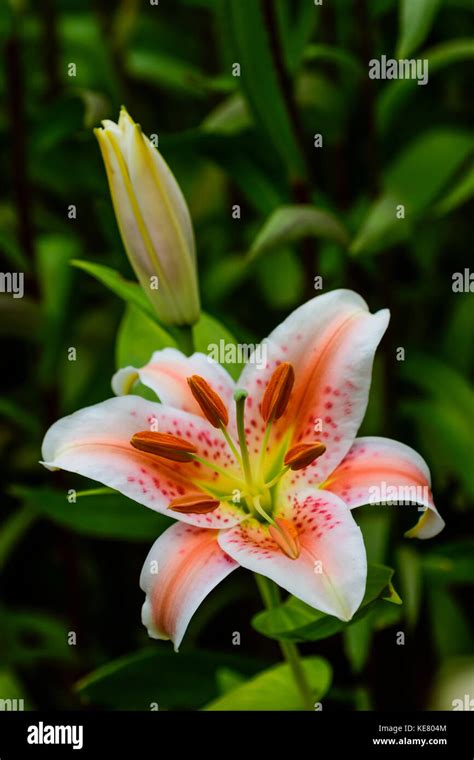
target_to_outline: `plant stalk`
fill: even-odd
[[[286,641],[279,641],[280,648],[285,659],[289,666],[299,693],[300,693],[305,710],[314,710],[313,706],[314,702],[312,692],[302,665],[297,645],[292,642]],[[256,582],[264,604],[267,609],[272,609],[278,605],[280,601],[280,597],[278,587],[274,582],[259,574],[254,573]]]

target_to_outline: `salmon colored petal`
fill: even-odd
[[[143,567],[140,579],[140,586],[147,596],[142,609],[142,621],[152,638],[172,640],[177,651],[192,616],[201,603],[217,584],[238,567],[238,564],[221,549],[217,541],[217,531],[203,529],[176,523],[165,531],[156,541],[150,551]]]
[[[268,527],[254,519],[248,519],[237,526],[219,533],[219,541],[221,548],[244,567],[269,578],[298,598],[315,608],[343,620],[349,620],[358,608],[364,595],[367,570],[366,554],[361,532],[354,520],[348,507],[334,494],[307,488],[287,493],[280,512],[286,521],[290,521],[297,531],[300,553],[297,559],[292,559],[280,549],[272,538]]]
[[[175,348],[166,348],[159,351],[154,352],[149,362],[141,368],[129,366],[116,372],[112,379],[112,389],[116,395],[124,395],[131,392],[133,386],[138,379],[146,386],[155,392],[162,403],[203,417],[201,409],[192,394],[187,382],[187,378],[193,375],[198,375],[204,378],[218,395],[222,398],[227,408],[231,405],[235,384],[226,370],[202,353],[195,353],[189,358]]]
[[[247,408],[249,413],[247,424],[250,451],[254,456],[260,448],[264,424],[259,413],[259,404],[272,373],[281,362],[291,362],[295,371],[295,382],[286,411],[275,424],[268,448],[269,453],[287,436],[292,444],[319,439],[328,449],[311,467],[311,482],[317,485],[324,480],[343,458],[352,444],[366,410],[375,350],[388,325],[389,313],[386,309],[371,315],[364,300],[352,290],[336,290],[312,299],[294,311],[262,344],[267,354],[267,364],[263,370],[250,361],[245,367],[238,385],[248,390]]]
[[[172,499],[201,490],[201,484],[222,494],[232,493],[232,475],[238,471],[236,462],[221,434],[202,418],[149,401],[137,396],[126,396],[112,399],[79,411],[56,422],[49,430],[44,438],[42,451],[43,463],[48,469],[62,469],[83,475],[119,491],[130,498],[156,511],[173,516],[190,524],[216,528],[231,526],[243,518],[235,506],[222,505],[214,512],[207,514],[177,514],[168,510],[167,506]],[[152,425],[158,432],[174,434],[192,442],[197,448],[200,456],[217,464],[230,474],[228,478],[196,462],[180,464],[140,451],[130,445],[130,439],[134,433],[149,429]]]
[[[352,508],[369,503],[394,502],[415,503],[426,508],[416,526],[407,533],[408,537],[430,538],[438,534],[445,525],[434,504],[430,487],[431,481],[429,469],[421,456],[409,446],[393,440],[379,437],[363,437],[357,439],[344,459],[322,487],[338,495]]]

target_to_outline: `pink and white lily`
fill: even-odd
[[[393,440],[375,437],[355,438],[367,406],[374,353],[390,321],[387,309],[372,315],[363,299],[351,290],[336,290],[315,298],[298,308],[264,340],[265,368],[249,361],[236,385],[224,369],[199,352],[187,357],[171,347],[155,353],[146,367],[121,369],[111,383],[116,394],[128,394],[137,378],[156,393],[161,403],[149,401],[134,395],[120,395],[59,420],[48,430],[43,443],[43,464],[50,469],[63,469],[95,479],[155,511],[178,518],[152,546],[141,573],[141,587],[147,593],[141,617],[151,637],[172,640],[177,650],[192,616],[207,594],[239,565],[267,577],[312,607],[346,621],[352,617],[363,599],[368,568],[362,534],[351,513],[352,508],[374,501],[374,491],[404,494],[409,486],[414,500],[426,509],[410,535],[425,539],[436,535],[445,526],[432,500],[428,466],[414,450]]]

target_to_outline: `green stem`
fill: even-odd
[[[314,710],[314,704],[313,695],[301,662],[297,646],[292,642],[280,640],[279,643],[282,653],[291,670],[296,685],[300,693],[305,710]],[[258,588],[265,606],[268,610],[277,606],[280,601],[279,591],[277,586],[274,582],[259,574],[254,574]]]
[[[193,326],[185,325],[183,326],[174,326],[172,329],[168,328],[169,331],[177,341],[180,349],[188,356],[192,354],[194,350]]]
[[[261,504],[260,497],[256,495],[253,499],[253,504],[257,512],[261,515],[271,524],[276,527],[275,522],[271,516],[265,511]]]
[[[274,486],[281,478],[290,468],[289,466],[285,466],[280,470],[274,478],[267,483],[265,483],[266,488],[270,488]]]
[[[230,448],[236,459],[242,467],[242,460],[240,455],[226,428],[222,422],[220,428]]]

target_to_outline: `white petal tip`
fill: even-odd
[[[48,470],[54,472],[58,471],[62,468],[56,466],[52,463],[39,460],[39,464],[43,466]]]
[[[114,393],[118,396],[128,395],[131,391],[134,385],[139,378],[139,371],[134,367],[128,366],[118,370],[114,375],[111,382],[111,386]]]

